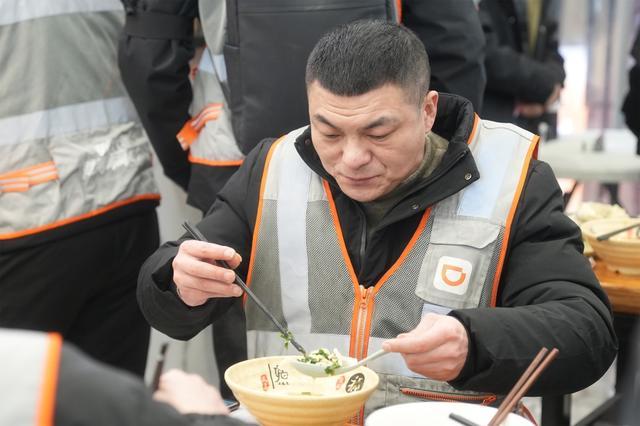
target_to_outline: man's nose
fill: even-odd
[[[365,142],[364,142],[355,138],[348,140],[343,150],[342,161],[345,165],[351,169],[357,169],[369,163],[371,159],[371,154]]]

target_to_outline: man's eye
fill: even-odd
[[[336,134],[326,134],[322,136],[326,137],[325,138],[333,140],[337,139],[340,136]]]
[[[370,138],[377,141],[381,141],[385,139],[389,136],[389,134],[386,134],[382,135],[369,135]]]

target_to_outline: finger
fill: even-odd
[[[383,343],[383,349],[390,352],[399,352],[404,354],[429,352],[429,351],[442,344],[446,340],[438,333],[432,333],[433,328],[426,331],[416,331],[409,333],[404,337],[389,340]]]
[[[210,261],[223,260],[229,262],[234,261],[236,254],[237,254],[233,248],[212,243],[195,240],[187,240],[182,242],[179,250],[201,259],[205,259]]]
[[[231,286],[224,284],[220,284],[217,291],[205,291],[188,287],[178,287],[177,293],[184,303],[190,306],[199,306],[205,303],[208,299],[215,298],[221,298],[238,297],[242,295],[242,290],[236,286]],[[215,288],[215,284],[210,287]]]
[[[237,253],[235,253],[232,259],[227,262],[228,264],[231,268],[235,269],[240,265],[242,261],[242,257]]]
[[[165,391],[160,389],[153,393],[153,399],[157,401],[162,402],[169,404],[170,403],[170,399],[168,393]]]
[[[237,297],[242,295],[243,291],[238,285],[196,277],[178,272],[174,272],[174,281],[180,291],[189,290],[195,290],[203,293],[209,297]]]
[[[234,282],[235,274],[232,270],[203,261],[198,258],[188,254],[179,254],[173,259],[172,266],[175,272],[184,273],[195,277],[224,282],[229,284]]]

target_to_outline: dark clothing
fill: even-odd
[[[450,313],[461,321],[469,334],[469,354],[462,373],[452,384],[459,389],[506,393],[542,346],[560,348],[560,356],[533,386],[531,394],[559,394],[572,392],[591,384],[607,370],[617,352],[608,300],[582,253],[580,229],[564,215],[561,192],[548,165],[533,160],[515,216],[499,290],[496,309],[456,309]],[[350,259],[361,284],[371,287],[398,258],[412,236],[425,209],[481,178],[467,144],[474,120],[472,104],[464,99],[444,94],[440,99],[433,131],[450,141],[441,163],[428,178],[415,185],[415,190],[398,203],[379,224],[366,247],[361,247],[363,233],[366,229],[365,216],[360,205],[342,193],[334,180],[323,168],[307,131],[296,142],[299,154],[309,167],[330,183]],[[250,153],[243,165],[220,193],[210,212],[198,226],[210,241],[233,247],[244,259],[237,272],[246,278],[265,158],[272,141],[264,141]],[[181,241],[166,243],[144,264],[139,278],[138,297],[144,314],[152,325],[175,338],[188,339],[225,312],[230,302],[226,299],[210,300],[202,306],[189,309],[172,290],[172,262]],[[464,178],[469,173],[473,176],[469,181]]]
[[[136,279],[142,263],[159,245],[158,227],[156,213],[152,210],[146,212],[31,248],[0,254],[0,327],[56,331],[97,359],[142,376],[145,370],[150,330],[135,300]]]
[[[171,406],[152,399],[150,391],[139,378],[100,363],[95,362],[71,346],[63,345],[62,350],[56,396],[55,425],[62,426],[111,426],[116,425],[127,426],[157,425],[176,426],[188,425],[197,426],[235,426],[246,425],[246,423],[224,416],[182,415]]]
[[[486,39],[486,63],[487,83],[481,117],[491,120],[503,122],[512,122],[535,133],[538,132],[539,119],[514,118],[513,114],[516,102],[544,104],[552,93],[556,84],[562,85],[565,78],[563,60],[558,51],[558,3],[554,0],[543,0],[535,47],[531,48],[529,44],[526,0],[482,0],[480,4],[480,15]]]
[[[185,21],[193,20],[198,14],[198,0],[148,0],[143,2],[124,0],[131,10],[119,48],[119,62],[122,78],[167,176],[188,191],[188,203],[204,211],[208,210],[217,193],[237,167],[212,167],[189,163],[186,154],[177,142],[176,134],[189,118],[188,109],[193,95],[188,77],[189,73],[188,61],[194,55],[193,32],[182,30]],[[484,46],[478,14],[471,0],[404,0],[403,5],[403,22],[420,37],[429,52],[432,69],[432,86],[436,90],[454,93],[469,98],[479,110],[486,79],[484,72]],[[241,149],[246,155],[262,138],[279,136],[292,128],[287,126],[248,141],[238,140]],[[242,64],[228,68],[230,86],[236,86],[232,71]],[[252,108],[261,101],[254,99],[249,102]],[[300,107],[291,113],[301,117]],[[225,59],[233,65],[235,57]],[[302,92],[303,72],[299,79]],[[270,87],[281,87],[272,81]],[[305,69],[302,64],[295,64],[301,70]],[[306,108],[304,102],[297,102]]]
[[[471,101],[476,111],[481,111],[485,86],[487,78],[484,65],[485,55],[485,42],[478,12],[471,0],[402,0],[402,23],[420,38],[428,52],[431,68],[431,88],[436,91],[456,94]]]
[[[640,155],[640,32],[636,37],[631,53],[635,63],[629,72],[629,90],[626,96],[622,107],[622,111],[625,117],[625,122],[629,129],[633,132],[635,136],[639,138],[637,144],[637,155]]]

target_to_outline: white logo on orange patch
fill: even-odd
[[[438,289],[447,292],[459,295],[465,294],[469,286],[469,282],[473,267],[471,263],[464,259],[446,256],[442,256],[438,262],[434,279],[434,286]]]

